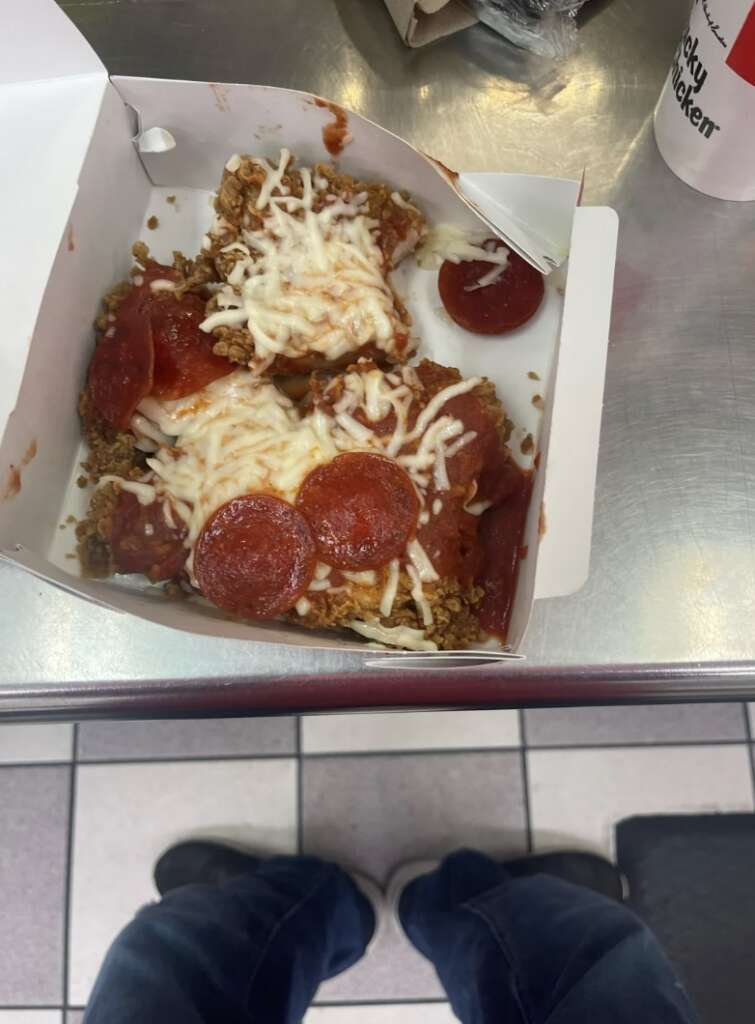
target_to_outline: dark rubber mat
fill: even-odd
[[[635,817],[619,823],[616,830],[618,865],[629,881],[629,905],[652,928],[682,979],[705,1024],[752,1024],[755,1019],[755,814]]]

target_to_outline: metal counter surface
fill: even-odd
[[[381,0],[111,0],[63,0],[62,5],[90,40],[112,73],[221,81],[251,81],[312,90],[374,119],[453,167],[577,176],[586,168],[585,203],[612,205],[620,214],[619,254],[599,465],[591,577],[582,591],[570,597],[537,603],[524,649],[527,662],[501,667],[399,674],[364,671],[360,654],[306,651],[193,637],[104,611],[0,565],[0,715],[201,714],[359,706],[501,704],[755,697],[755,204],[724,203],[699,195],[674,177],[657,154],[652,136],[652,111],[689,9],[688,0],[590,0],[581,19],[579,52],[562,66],[547,65],[513,49],[481,26],[416,52],[402,47]]]

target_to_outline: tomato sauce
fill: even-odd
[[[318,98],[314,101],[316,106],[329,110],[334,115],[334,120],[323,126],[322,133],[323,143],[329,154],[334,158],[339,156],[349,140],[348,119],[346,111],[333,102]]]
[[[510,619],[521,559],[526,556],[526,549],[522,545],[524,530],[532,489],[532,476],[517,468],[518,480],[506,499],[490,508],[480,516],[478,539],[478,550],[480,561],[476,581],[486,593],[477,609],[481,627],[490,634],[505,641]]]

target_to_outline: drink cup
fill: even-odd
[[[727,200],[755,201],[755,3],[751,0],[695,0],[689,22],[675,54],[669,74],[655,111],[654,122],[656,141],[661,154],[673,172],[690,186],[708,195]]]

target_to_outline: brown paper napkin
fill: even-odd
[[[385,0],[386,4],[404,43],[411,47],[420,47],[437,39],[468,27],[476,23],[477,19],[469,11],[461,0]]]

